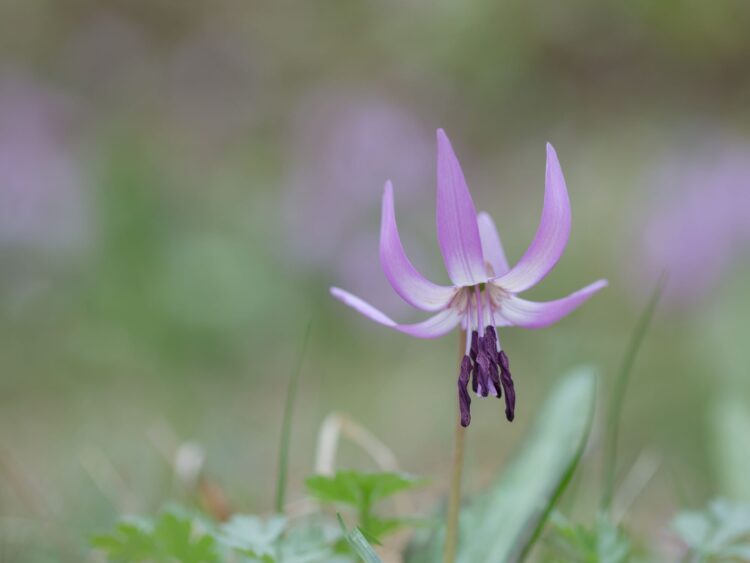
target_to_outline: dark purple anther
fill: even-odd
[[[479,345],[479,337],[477,331],[472,332],[469,354],[471,360],[476,361]]]
[[[491,363],[489,371],[489,383],[491,383],[494,389],[494,394],[498,399],[502,397],[502,391],[500,377],[498,367],[496,363]]]
[[[494,326],[490,325],[485,328],[483,336],[480,337],[477,331],[472,331],[469,349],[462,360],[458,382],[458,391],[462,426],[468,426],[470,422],[470,396],[467,388],[471,377],[471,387],[475,394],[485,397],[492,395],[500,398],[505,397],[506,417],[510,422],[514,419],[515,403],[515,392],[506,354],[502,351],[498,352],[499,347],[497,333]]]
[[[485,329],[485,349],[487,353],[493,356],[497,354],[497,334],[495,329],[492,325],[488,325]]]
[[[489,393],[489,375],[491,362],[490,357],[486,355],[481,347],[475,364],[478,372],[477,378],[478,380],[478,386],[481,396],[487,397]]]
[[[470,408],[471,401],[469,393],[467,389],[472,368],[472,363],[469,356],[464,356],[461,364],[459,377],[457,382],[460,413],[460,422],[463,427],[467,427],[470,423],[471,419]]]
[[[481,348],[486,355],[489,361],[487,387],[491,383],[494,388],[494,395],[500,398],[502,395],[501,385],[498,366],[496,362],[497,352],[497,335],[494,327],[490,325],[486,327],[484,337],[480,339],[481,343]]]
[[[488,326],[485,331],[484,335],[478,338],[477,346],[478,350],[475,362],[479,369],[478,384],[479,390],[482,396],[486,397],[491,394],[495,396],[501,396],[501,388],[499,378],[497,362],[497,336],[494,327]]]
[[[498,354],[498,362],[500,366],[502,371],[506,371],[509,372],[509,361],[507,356],[504,351],[501,350]]]
[[[477,331],[472,331],[471,343],[469,353],[470,358],[473,363],[472,376],[472,391],[476,394],[478,390],[478,371],[479,369],[476,363],[476,361],[478,350],[478,335]]]
[[[515,392],[512,378],[509,367],[509,362],[507,356],[503,350],[498,355],[498,359],[500,366],[500,376],[502,385],[505,392],[506,415],[507,421],[513,421],[515,413]]]

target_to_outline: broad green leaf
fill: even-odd
[[[596,377],[591,368],[580,368],[562,379],[555,387],[547,400],[540,409],[530,434],[522,443],[519,451],[493,486],[461,512],[457,563],[511,563],[521,560],[535,540],[549,512],[567,484],[578,462],[589,435],[596,397]],[[439,560],[444,531],[434,534],[426,549],[417,547],[409,554],[409,562],[430,562]]]
[[[362,533],[358,528],[354,528],[350,531],[348,531],[340,515],[337,515],[338,520],[345,537],[345,538],[352,549],[365,563],[382,563],[380,558],[369,543]]]
[[[538,533],[544,520],[573,473],[587,440],[593,416],[596,394],[596,378],[590,369],[582,369],[560,381],[541,409],[530,436],[524,443],[521,450],[490,492],[461,515],[461,540],[457,561],[470,563],[519,561]],[[471,541],[482,537],[485,541]]]
[[[730,387],[713,402],[710,412],[711,447],[720,489],[722,494],[734,499],[750,502],[750,454],[750,447],[737,447],[746,441],[750,433],[750,407],[742,394],[738,392],[736,388]]]

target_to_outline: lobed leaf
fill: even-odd
[[[689,547],[690,551],[700,559],[741,560],[750,553],[750,505],[718,499],[711,502],[705,511],[686,511],[678,514],[672,522],[672,528],[685,543]]]
[[[394,473],[390,472],[376,473],[364,473],[352,470],[339,471],[333,476],[316,475],[306,479],[306,485],[309,493],[314,497],[323,502],[339,502],[360,508],[365,504],[370,505],[382,499],[399,492],[420,486],[424,484],[424,480],[405,473]]]
[[[216,563],[220,561],[214,537],[206,531],[200,530],[196,523],[190,516],[179,511],[163,511],[153,523],[142,520],[130,520],[119,523],[113,533],[95,536],[91,541],[93,547],[104,550],[109,560],[133,563],[144,561],[179,561],[183,563]]]

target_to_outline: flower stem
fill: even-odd
[[[460,499],[460,494],[463,466],[466,429],[461,425],[460,416],[456,418],[455,443],[452,464],[452,470],[449,493],[443,560],[444,563],[454,563],[456,554],[458,538]],[[463,357],[465,345],[466,335],[465,331],[459,331],[459,365]]]

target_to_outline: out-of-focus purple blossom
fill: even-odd
[[[363,225],[377,223],[383,178],[389,177],[405,188],[400,194],[400,204],[409,212],[426,204],[424,194],[429,193],[425,188],[432,180],[432,134],[410,110],[385,98],[341,94],[326,90],[305,99],[292,116],[292,141],[283,212],[288,234],[287,246],[295,263],[324,271],[354,289],[381,298],[387,303],[392,299],[392,292],[366,250],[377,247],[377,233],[371,229],[362,229]],[[400,304],[395,300],[391,303],[396,307]]]
[[[654,199],[643,236],[643,247],[645,251],[646,275],[653,278],[665,271],[668,276],[667,297],[676,303],[680,302],[689,303],[713,290],[730,269],[733,263],[746,257],[750,242],[750,144],[742,143],[714,142],[699,149],[671,156],[661,166],[650,183]]]
[[[33,248],[52,251],[63,250],[74,251],[80,248],[85,239],[87,224],[86,202],[82,186],[81,172],[68,144],[69,106],[63,97],[10,71],[0,69],[0,246],[7,248]]]

